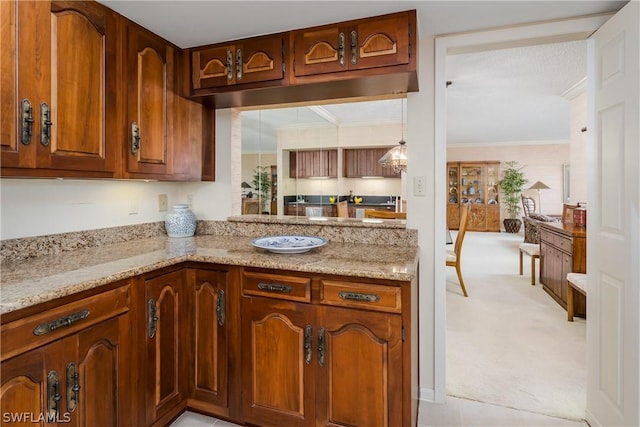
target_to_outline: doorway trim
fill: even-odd
[[[446,206],[443,202],[446,198],[446,184],[445,180],[447,127],[446,80],[446,58],[448,54],[476,52],[541,44],[581,40],[585,40],[614,14],[608,13],[570,19],[508,27],[477,32],[440,36],[435,38],[435,75],[434,79],[435,91],[435,128],[434,132],[435,142],[435,202],[436,212],[434,217],[436,230],[446,230]],[[434,307],[434,382],[433,396],[435,402],[444,403],[446,396],[446,274],[444,262],[436,265],[434,273],[435,284]],[[435,240],[434,253],[442,250],[438,245],[441,241]]]

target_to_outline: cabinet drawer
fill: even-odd
[[[573,240],[570,238],[564,236],[556,235],[556,239],[555,242],[556,246],[562,250],[570,254],[572,253],[572,248]]]
[[[311,279],[302,277],[263,273],[244,272],[243,277],[243,295],[261,296],[280,299],[302,302],[310,302],[311,298]]]
[[[130,286],[127,285],[43,312],[20,319],[2,326],[1,333],[1,360],[4,360],[88,327],[128,311],[130,307]]]
[[[397,287],[382,285],[325,280],[321,280],[321,304],[354,308],[360,308],[379,311],[397,313],[401,313],[401,289]]]

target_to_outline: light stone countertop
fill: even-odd
[[[298,271],[311,273],[332,274],[404,281],[409,281],[417,277],[418,247],[329,242],[324,246],[302,254],[274,254],[251,246],[251,237],[225,235],[202,235],[197,237],[177,239],[160,236],[90,248],[82,249],[24,260],[3,262],[0,275],[0,315],[51,300],[183,262],[192,261]]]

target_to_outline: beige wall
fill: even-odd
[[[447,152],[447,161],[497,161],[504,162],[513,160],[518,161],[528,181],[525,189],[537,181],[541,181],[551,188],[540,191],[542,214],[558,214],[562,213],[563,195],[563,170],[562,165],[570,162],[570,144],[566,144],[506,145],[484,145],[476,147],[448,147]],[[537,199],[538,195],[535,190],[528,190],[524,194],[530,194]]]
[[[573,99],[570,104],[571,112],[570,137],[570,157],[569,161],[570,169],[570,197],[569,202],[573,204],[587,201],[587,185],[586,181],[587,173],[587,132],[582,132],[582,129],[586,127],[587,121],[587,96],[586,91]]]

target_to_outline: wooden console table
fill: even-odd
[[[575,226],[569,223],[541,222],[540,227],[540,281],[543,285],[543,289],[563,307],[567,309],[567,272],[586,273],[586,228]],[[574,315],[582,317],[586,317],[586,299],[583,295],[579,295],[574,304]]]

